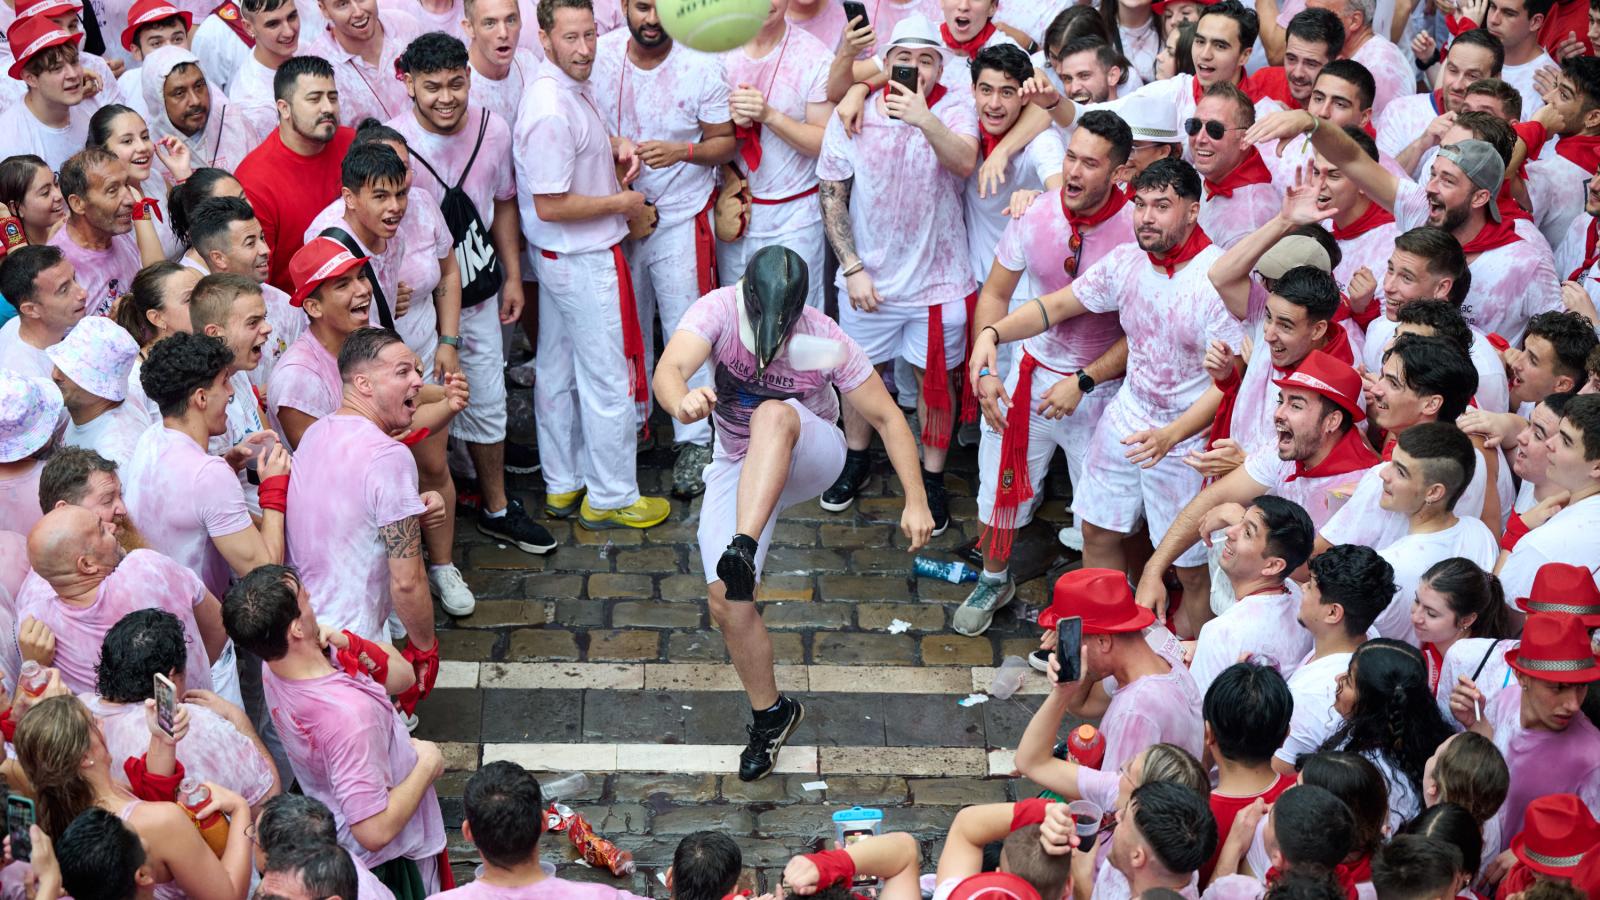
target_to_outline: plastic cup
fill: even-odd
[[[1068,810],[1073,820],[1076,835],[1079,839],[1079,849],[1086,850],[1093,846],[1100,829],[1104,812],[1097,804],[1083,799],[1068,803]]]

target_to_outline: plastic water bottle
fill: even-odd
[[[1019,690],[1029,668],[1028,662],[1019,656],[1012,655],[1005,658],[993,677],[989,689],[989,694],[998,699],[1008,699]]]
[[[914,560],[913,570],[917,576],[935,578],[955,584],[978,581],[978,572],[963,562],[959,561],[942,562],[918,555]]]
[[[211,793],[205,785],[193,779],[184,779],[180,784],[177,800],[188,813],[210,849],[220,858],[226,847],[229,831],[229,822],[221,813],[214,813],[204,819],[198,818],[197,812],[210,802]]]
[[[581,772],[575,772],[567,775],[541,782],[541,794],[545,803],[570,799],[586,791],[589,783],[586,774]]]

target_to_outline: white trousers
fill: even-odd
[[[674,225],[662,227],[641,240],[624,242],[624,248],[631,271],[646,355],[647,371],[653,379],[655,359],[655,321],[658,310],[665,344],[671,339],[683,314],[700,297],[695,242],[695,220],[691,219]],[[709,416],[689,425],[673,421],[674,443],[711,444],[711,420]],[[710,368],[707,363],[688,380],[689,389],[711,386]]]
[[[750,257],[767,246],[780,245],[794,251],[802,258],[808,269],[807,306],[823,310],[825,271],[825,236],[820,218],[804,226],[787,230],[775,230],[765,226],[779,207],[753,203],[750,224],[745,235],[733,243],[717,242],[719,277],[722,286],[730,285],[742,278]],[[799,203],[816,203],[814,196],[790,202]]]

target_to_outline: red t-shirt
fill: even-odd
[[[1291,774],[1280,774],[1277,780],[1260,794],[1241,797],[1224,795],[1214,791],[1209,795],[1209,802],[1218,826],[1218,838],[1216,850],[1200,871],[1199,882],[1202,887],[1209,882],[1222,846],[1230,834],[1237,813],[1259,797],[1269,803],[1275,801],[1279,795],[1296,784],[1296,776]]]
[[[1539,34],[1539,44],[1553,55],[1556,47],[1571,33],[1584,45],[1586,55],[1592,55],[1595,51],[1588,40],[1588,22],[1589,4],[1580,0],[1558,0],[1547,15]]]
[[[289,263],[294,254],[304,244],[304,234],[317,214],[340,195],[342,162],[355,136],[354,129],[339,126],[333,139],[318,153],[310,157],[293,152],[282,143],[279,132],[275,131],[242,161],[235,172],[262,227],[270,248],[269,284],[292,294],[294,289],[289,276]]]

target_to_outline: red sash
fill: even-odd
[[[244,25],[239,7],[231,0],[225,0],[212,11],[234,32],[247,47],[253,48],[256,42]]]

